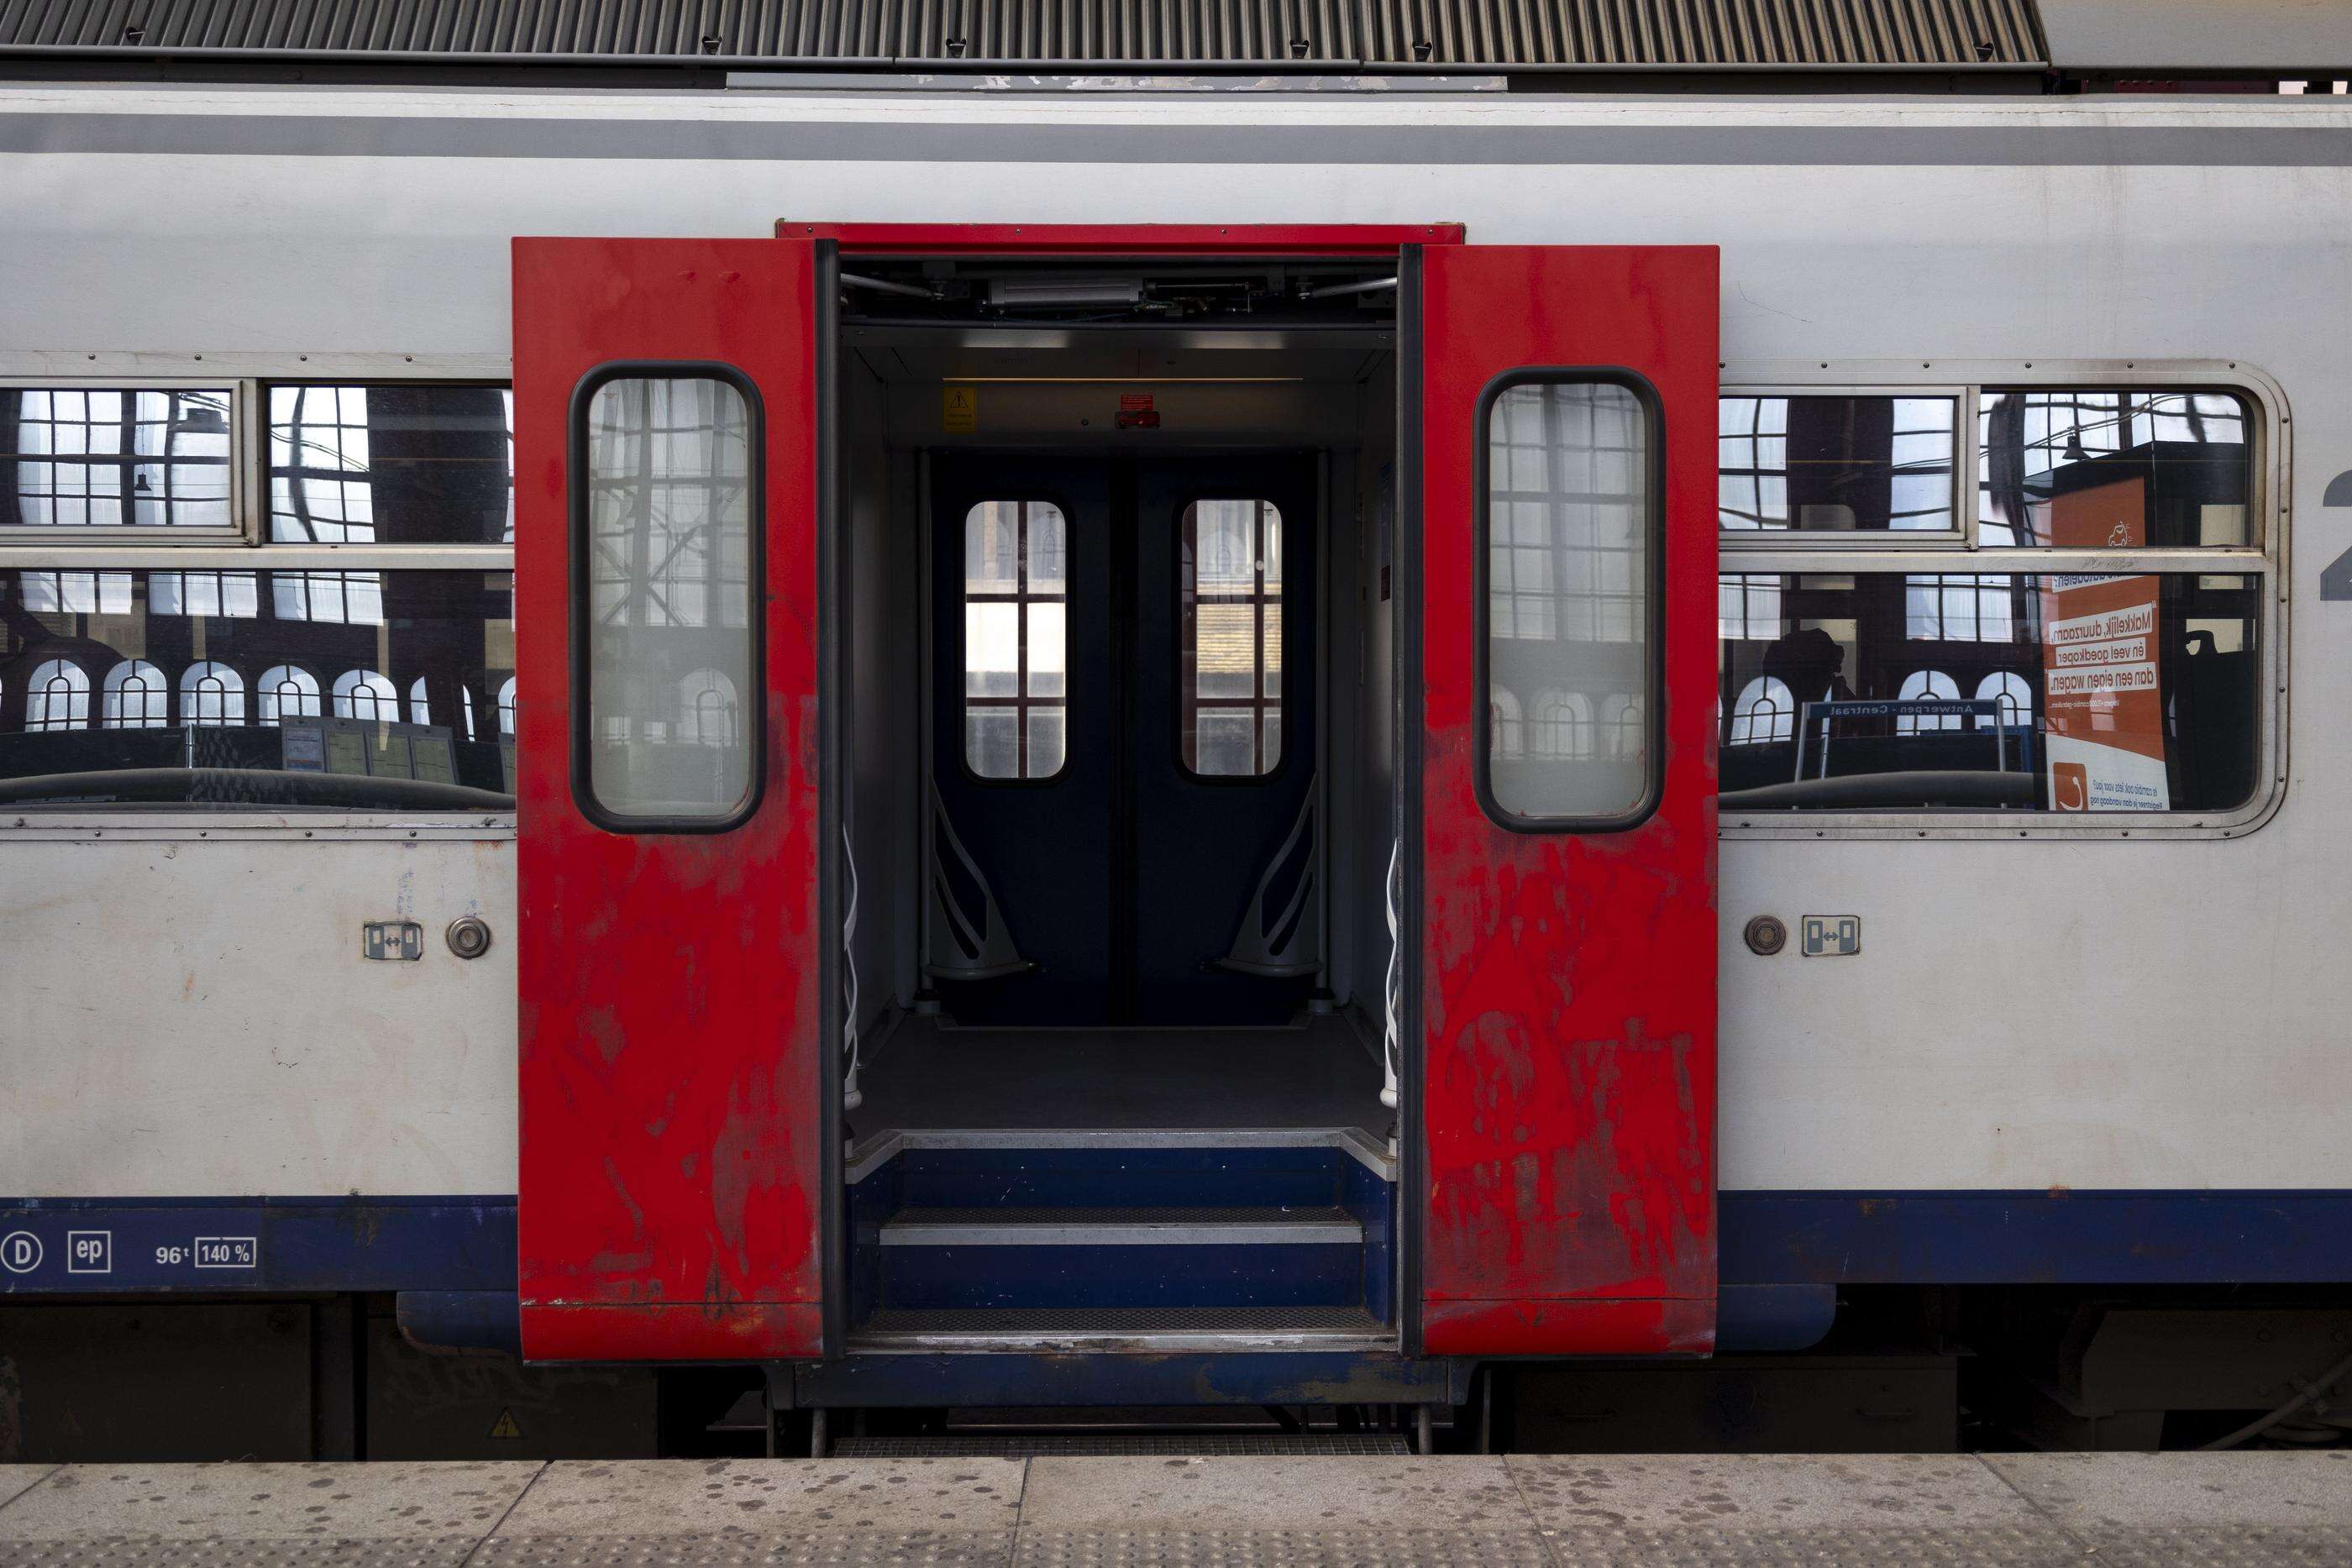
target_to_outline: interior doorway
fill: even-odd
[[[945,942],[932,943],[930,978],[948,1014],[968,1025],[1280,1025],[1308,1003],[1322,970],[1317,592],[1319,455],[1312,453],[1119,453],[945,454],[932,465],[930,748]],[[959,940],[990,903],[1012,942],[1011,953]]]

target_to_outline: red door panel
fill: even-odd
[[[729,1360],[814,1355],[821,1350],[820,990],[814,256],[809,241],[519,239],[514,248],[520,928],[520,1279],[525,1354],[532,1359]],[[593,369],[618,361],[684,361],[730,366],[756,390],[763,463],[751,527],[765,532],[749,603],[763,640],[763,732],[758,799],[739,826],[709,832],[606,831],[584,816],[572,782],[573,529],[567,456],[574,392]]]
[[[1421,1006],[1425,1171],[1422,1277],[1423,1347],[1428,1354],[1697,1354],[1712,1346],[1715,1286],[1716,854],[1714,761],[1717,256],[1713,247],[1429,246],[1423,255]],[[1609,832],[1519,831],[1500,825],[1479,802],[1479,747],[1489,737],[1490,706],[1480,682],[1479,447],[1486,439],[1481,397],[1499,378],[1532,366],[1629,370],[1655,391],[1650,441],[1663,440],[1664,569],[1655,649],[1663,663],[1663,723],[1643,747],[1663,749],[1655,810],[1636,826]],[[1598,715],[1559,696],[1551,719],[1532,712],[1493,719],[1496,746],[1591,747]]]

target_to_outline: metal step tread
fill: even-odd
[[[884,1247],[941,1246],[1045,1246],[1361,1245],[1362,1225],[1341,1207],[908,1207],[885,1221],[879,1240]]]
[[[832,1458],[1018,1458],[1074,1456],[1263,1457],[1337,1456],[1409,1456],[1411,1449],[1402,1435],[1374,1433],[1265,1433],[940,1434],[840,1438],[828,1447]]]
[[[871,1351],[1073,1349],[1113,1352],[1232,1348],[1254,1345],[1297,1346],[1306,1343],[1329,1349],[1393,1349],[1397,1333],[1360,1305],[1090,1308],[1059,1307],[928,1309],[879,1308],[851,1332],[852,1349]]]

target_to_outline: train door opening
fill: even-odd
[[[838,395],[852,770],[847,842],[858,888],[856,1105],[847,1113],[851,1343],[912,1337],[993,1344],[1033,1333],[1301,1331],[1338,1343],[1394,1343],[1396,1092],[1386,1066],[1387,850],[1396,838],[1390,622],[1397,387],[1393,258],[1087,266],[986,259],[845,265]]]

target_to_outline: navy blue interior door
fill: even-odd
[[[1115,572],[1111,470],[1106,462],[986,457],[933,465],[932,776],[944,822],[932,822],[932,859],[950,896],[965,911],[978,911],[991,895],[1021,967],[1008,974],[941,942],[959,967],[970,962],[983,978],[929,977],[950,1014],[967,1023],[1089,1024],[1112,1018],[1119,964],[1112,865],[1122,783],[1118,748],[1104,719],[1118,700],[1108,604]]]
[[[1135,489],[1134,877],[1120,892],[1134,910],[1136,1021],[1226,1025],[1283,1021],[1305,1003],[1313,987],[1319,912],[1312,804],[1319,748],[1315,702],[1317,471],[1312,456],[1281,453],[1151,463],[1139,466]]]
[[[982,977],[930,977],[948,1012],[964,1023],[1051,1026],[1277,1023],[1292,1016],[1312,990],[1319,915],[1312,802],[1318,750],[1315,706],[1317,469],[1312,455],[1185,455],[1181,459],[1090,455],[942,455],[933,464],[933,781],[953,842],[935,835],[934,858],[958,898],[976,907],[984,883],[1018,967],[956,956]]]

